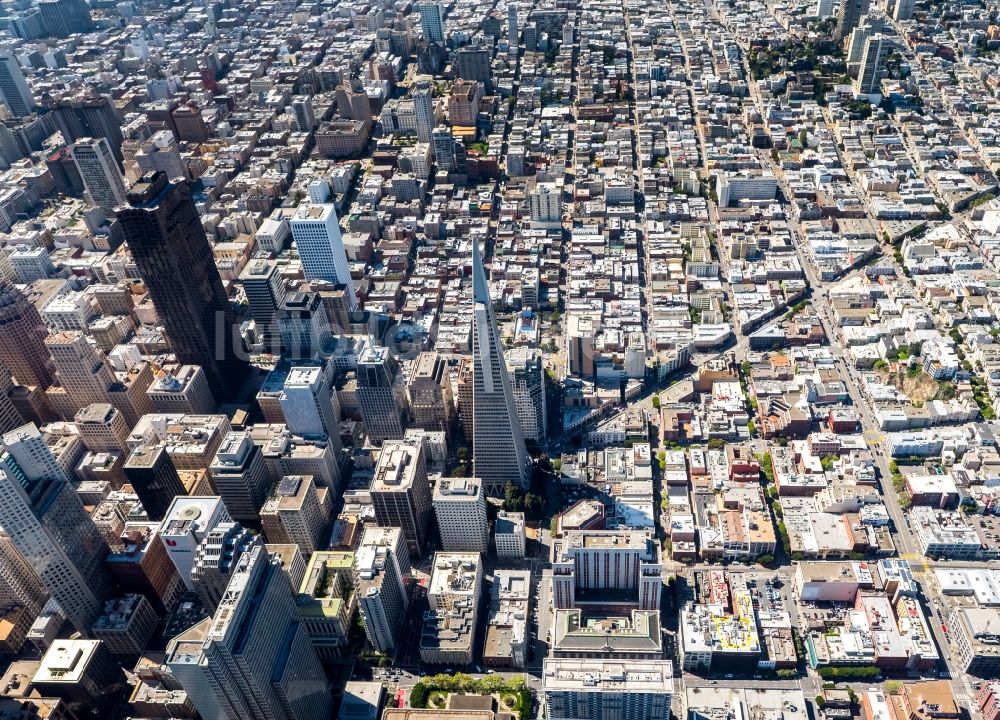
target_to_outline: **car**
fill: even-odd
[[[716,680],[711,680],[711,683],[709,684],[716,685],[718,684],[718,681]]]
[[[948,630],[947,625],[943,624],[941,626],[942,631],[947,634],[948,632]]]

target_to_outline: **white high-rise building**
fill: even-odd
[[[576,607],[576,589],[627,592],[632,596],[631,603],[644,610],[658,610],[662,584],[659,544],[650,530],[572,530],[564,533],[562,538],[554,540],[552,550],[552,595],[553,607],[561,609]]]
[[[315,114],[311,97],[303,95],[293,97],[291,107],[296,121],[296,125],[299,132],[306,133],[310,132],[315,129],[316,125]]]
[[[511,381],[515,403],[524,438],[536,442],[543,440],[547,429],[547,417],[544,364],[541,351],[536,348],[518,347],[507,351],[505,357]]]
[[[524,559],[526,552],[526,544],[525,521],[524,513],[516,512],[509,512],[501,510],[497,515],[494,532],[494,540],[497,558]]]
[[[543,690],[548,718],[552,720],[669,720],[673,689],[673,668],[670,660],[654,660],[621,662],[572,658],[546,658],[543,664]]]
[[[508,42],[513,47],[517,45],[519,41],[518,16],[518,8],[516,3],[510,3],[507,8],[508,12]]]
[[[502,346],[495,322],[489,288],[477,241],[473,238],[473,292],[474,298],[473,337],[473,475],[482,480],[487,493],[493,496],[502,496],[507,482],[527,489],[530,479],[530,463],[521,428]]]
[[[354,573],[359,607],[369,641],[378,652],[388,652],[393,650],[404,621],[408,604],[405,581],[410,572],[408,553],[401,529],[397,527],[368,527],[364,531],[354,559]]]
[[[62,468],[48,447],[43,436],[34,425],[28,424],[3,435],[2,440],[8,452],[0,456],[0,524],[19,553],[30,566],[76,630],[87,635],[103,609],[103,601],[112,587],[103,565],[110,550],[100,532],[86,512]]]
[[[894,20],[899,21],[912,19],[914,10],[915,0],[895,0],[895,4],[892,11],[892,16]]]
[[[428,81],[422,80],[415,83],[412,95],[415,117],[416,133],[420,142],[433,143],[433,133],[436,122],[436,115],[433,94],[433,85]]]
[[[442,6],[439,2],[423,2],[418,5],[418,9],[420,17],[421,31],[427,41],[445,44],[445,33]]]
[[[21,69],[12,52],[7,51],[0,53],[0,99],[13,117],[23,117],[31,114],[35,102]]]
[[[279,399],[287,427],[292,433],[310,438],[329,438],[340,445],[339,434],[339,419],[340,411],[338,399],[330,377],[322,366],[307,366],[291,367]]]
[[[835,4],[834,0],[817,0],[817,3],[815,13],[817,19],[821,20],[833,16]]]
[[[299,205],[291,219],[291,232],[301,260],[304,275],[307,280],[321,280],[344,285],[351,310],[357,307],[357,300],[335,208],[332,204],[320,204],[304,203]]]
[[[450,552],[465,551],[483,553],[488,549],[489,531],[484,494],[481,482],[474,478],[442,478],[436,484],[433,495],[433,506],[438,527],[442,550]]]
[[[561,186],[553,182],[539,182],[529,197],[531,217],[533,221],[545,223],[560,222],[562,217],[561,202]]]
[[[215,496],[184,496],[175,498],[160,525],[158,535],[178,573],[188,590],[194,589],[191,577],[196,552],[199,545],[216,527],[223,523],[228,523],[232,520],[221,497]]]
[[[331,700],[325,675],[305,626],[299,620],[293,588],[279,560],[259,545],[240,555],[216,613],[169,642],[166,663],[204,720],[322,720],[328,716]]]
[[[105,138],[81,138],[73,144],[71,152],[74,163],[83,181],[90,203],[110,214],[116,207],[126,204],[126,190],[124,178],[118,168],[117,162]]]
[[[884,72],[887,58],[891,45],[891,40],[883,35],[877,34],[865,39],[858,76],[858,91],[863,94],[875,94],[880,93],[882,76]]]

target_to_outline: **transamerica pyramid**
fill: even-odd
[[[473,288],[474,310],[473,333],[473,475],[481,479],[488,494],[502,497],[507,481],[526,489],[530,478],[530,463],[521,429],[502,347],[494,317],[488,284],[477,240],[473,238]]]

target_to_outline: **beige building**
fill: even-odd
[[[415,427],[433,431],[443,431],[450,437],[454,411],[450,379],[447,370],[447,363],[441,355],[435,352],[423,352],[418,357],[414,365],[408,384],[412,422]]]
[[[429,530],[432,505],[432,497],[427,474],[423,443],[415,440],[385,441],[380,452],[371,491],[371,495],[377,523],[383,527],[400,527],[412,556],[419,556],[423,554]]]
[[[309,556],[319,548],[330,519],[331,501],[328,488],[315,486],[312,476],[289,475],[281,479],[262,508],[260,514],[263,530],[269,542],[297,544],[304,555]]]

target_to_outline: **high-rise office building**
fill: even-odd
[[[884,35],[876,34],[866,39],[861,59],[858,76],[858,91],[863,94],[876,94],[880,92],[882,76],[885,70],[887,56],[891,47],[891,40]]]
[[[433,96],[434,89],[432,83],[426,80],[421,80],[414,83],[412,94],[417,138],[420,142],[429,143],[433,142],[433,132],[436,122],[435,102]]]
[[[276,261],[263,259],[252,259],[244,268],[239,277],[249,305],[250,316],[254,321],[257,335],[264,346],[264,350],[279,354],[281,350],[280,340],[275,313],[285,299],[287,288],[279,265]]]
[[[311,97],[304,95],[299,95],[292,98],[291,108],[296,122],[296,126],[299,132],[306,133],[312,132],[316,126],[316,119]]]
[[[473,419],[474,415],[473,408],[474,386],[474,364],[471,356],[463,355],[459,359],[456,388],[456,404],[466,444],[471,446],[474,436]]]
[[[283,355],[295,360],[307,360],[314,357],[319,353],[327,352],[332,348],[333,334],[329,319],[329,312],[319,293],[294,291],[287,294],[276,310],[274,317],[280,335]]]
[[[119,410],[107,403],[96,403],[82,407],[74,416],[73,421],[80,435],[81,440],[88,451],[96,453],[107,452],[126,453],[130,427]]]
[[[387,348],[368,345],[358,358],[357,371],[357,396],[365,432],[371,441],[380,442],[385,440],[402,438],[406,425],[407,410],[403,391],[398,382],[399,369],[397,361]]]
[[[54,378],[54,368],[45,344],[48,331],[35,305],[12,283],[0,276],[0,363],[11,371],[18,384],[45,389],[52,385]]]
[[[293,433],[312,439],[329,439],[339,451],[340,445],[339,424],[340,408],[333,380],[332,368],[318,365],[295,366],[289,370],[279,400],[288,429]]]
[[[181,579],[189,591],[194,589],[191,579],[195,553],[201,541],[220,524],[232,521],[224,503],[219,496],[176,497],[167,512],[160,526],[158,535]]]
[[[450,127],[436,127],[432,133],[434,158],[437,164],[439,169],[450,172],[456,170],[456,142],[454,138]]]
[[[555,608],[563,609],[576,607],[576,591],[613,591],[619,595],[621,602],[633,604],[644,610],[657,610],[660,606],[660,598],[663,585],[660,546],[650,530],[573,530],[565,531],[562,537],[552,542],[552,601]]]
[[[214,612],[220,603],[242,554],[253,548],[264,544],[261,536],[253,533],[236,522],[220,523],[202,539],[195,552],[191,574],[191,582],[203,605],[209,612]]]
[[[512,383],[512,388],[518,416],[525,439],[538,442],[544,439],[547,429],[547,417],[544,363],[542,354],[538,349],[519,347],[507,351],[505,358]]]
[[[817,0],[816,8],[814,12],[817,19],[822,20],[833,15],[835,5],[834,0]]]
[[[13,389],[13,376],[9,369],[0,364],[0,433],[8,432],[26,423],[9,395]]]
[[[882,16],[873,16],[869,15],[862,19],[857,27],[852,30],[848,37],[846,45],[846,59],[849,72],[852,76],[856,76],[863,54],[866,40],[870,37],[886,30],[888,25],[886,19]]]
[[[380,652],[391,652],[396,646],[397,639],[404,623],[408,602],[405,582],[410,572],[410,566],[402,531],[397,527],[368,527],[363,532],[361,542],[354,556],[354,574],[360,613],[365,626],[366,634],[373,647]]]
[[[29,87],[13,53],[9,51],[2,51],[0,55],[0,100],[7,108],[12,117],[23,117],[31,114],[35,103]]]
[[[259,527],[260,522],[258,514],[271,488],[270,477],[261,451],[246,432],[229,432],[223,440],[209,469],[213,484],[217,493],[223,498],[227,509],[232,518],[248,525]]]
[[[302,203],[296,210],[290,222],[291,231],[302,265],[304,275],[307,280],[321,280],[344,285],[350,299],[350,309],[356,308],[357,302],[343,241],[335,208],[332,204],[322,204]]]
[[[409,380],[408,387],[413,426],[428,430],[445,432],[450,437],[454,413],[450,378],[448,376],[446,360],[437,352],[423,352],[418,357],[413,367]]]
[[[102,565],[109,549],[103,537],[83,507],[61,467],[47,446],[44,438],[35,426],[29,424],[3,435],[2,440],[8,452],[0,457],[0,523],[21,555],[33,569],[52,598],[79,632],[87,634],[102,610],[103,602],[110,589],[110,581]]]
[[[188,494],[165,445],[140,445],[134,449],[127,459],[123,467],[123,472],[139,498],[150,520],[159,521],[163,519],[176,497]]]
[[[835,38],[839,41],[843,41],[859,23],[862,17],[869,12],[870,4],[870,0],[839,0],[839,4],[837,10],[837,23],[835,33]]]
[[[492,90],[491,51],[487,47],[474,45],[460,49],[455,55],[453,62],[457,74],[461,79],[482,83],[488,94]]]
[[[73,34],[90,32],[93,28],[93,23],[86,0],[38,0],[37,5],[40,11],[43,25],[48,34],[55,37],[67,37]]]
[[[377,523],[383,527],[400,527],[412,556],[418,557],[423,554],[429,535],[432,504],[432,497],[427,473],[425,453],[423,443],[418,440],[398,440],[384,443],[380,452],[370,493]]]
[[[66,98],[57,102],[53,111],[58,129],[63,133],[66,142],[74,142],[83,138],[105,138],[118,164],[123,160],[122,150],[123,136],[121,129],[121,119],[111,100],[105,96],[87,96],[74,98]]]
[[[128,193],[128,205],[119,211],[118,217],[141,277],[148,290],[171,345],[180,363],[201,365],[216,399],[224,403],[237,393],[247,373],[248,363],[238,356],[240,339],[230,302],[227,296],[188,184],[169,182],[165,174],[160,172],[144,176]]]
[[[192,101],[179,106],[171,111],[171,115],[177,134],[178,140],[194,143],[205,143],[211,135],[210,130],[203,116],[201,109]]]
[[[483,553],[487,550],[489,538],[489,529],[486,510],[485,497],[481,482],[474,478],[441,478],[435,486],[432,501],[442,549],[449,552],[464,551]]]
[[[914,10],[915,0],[896,0],[892,12],[892,16],[894,20],[899,21],[912,19]]]
[[[303,555],[309,556],[319,548],[330,519],[331,501],[329,489],[316,487],[312,476],[289,475],[282,478],[260,512],[263,529],[269,543],[292,543],[298,546]]]
[[[80,408],[95,403],[107,403],[109,397],[108,390],[116,381],[116,376],[101,352],[88,342],[87,335],[79,331],[62,331],[50,335],[46,338],[45,345],[52,358],[60,383],[74,406]]]
[[[517,45],[519,41],[518,18],[518,8],[516,3],[510,2],[507,7],[508,13],[507,23],[508,39],[508,43],[513,47]]]
[[[473,336],[473,475],[482,480],[489,495],[501,496],[508,482],[527,489],[530,479],[530,463],[518,417],[515,401],[502,346],[494,317],[489,288],[477,241],[473,239],[473,297],[474,303]]]
[[[583,660],[575,658],[546,658],[543,664],[543,690],[547,717],[553,720],[669,720],[673,689],[673,670],[671,660],[629,661]]]
[[[366,92],[358,92],[346,85],[342,85],[336,89],[336,100],[339,115],[345,119],[367,122],[371,122],[372,118],[371,102]]]
[[[221,602],[214,615],[173,639],[168,645],[166,663],[204,720],[324,720],[329,715],[331,700],[324,673],[312,643],[298,615],[290,580],[277,558],[271,557],[264,547],[258,546],[240,556]]]
[[[126,203],[126,190],[124,180],[106,138],[81,138],[73,144],[71,154],[85,187],[85,193],[90,203],[110,214],[117,207]]]
[[[427,41],[442,44],[446,42],[442,5],[438,2],[423,2],[418,5],[418,11],[420,16],[421,32]]]
[[[49,595],[35,571],[17,548],[11,537],[5,531],[0,531],[0,613],[17,608],[23,608],[33,617],[39,614]]]

